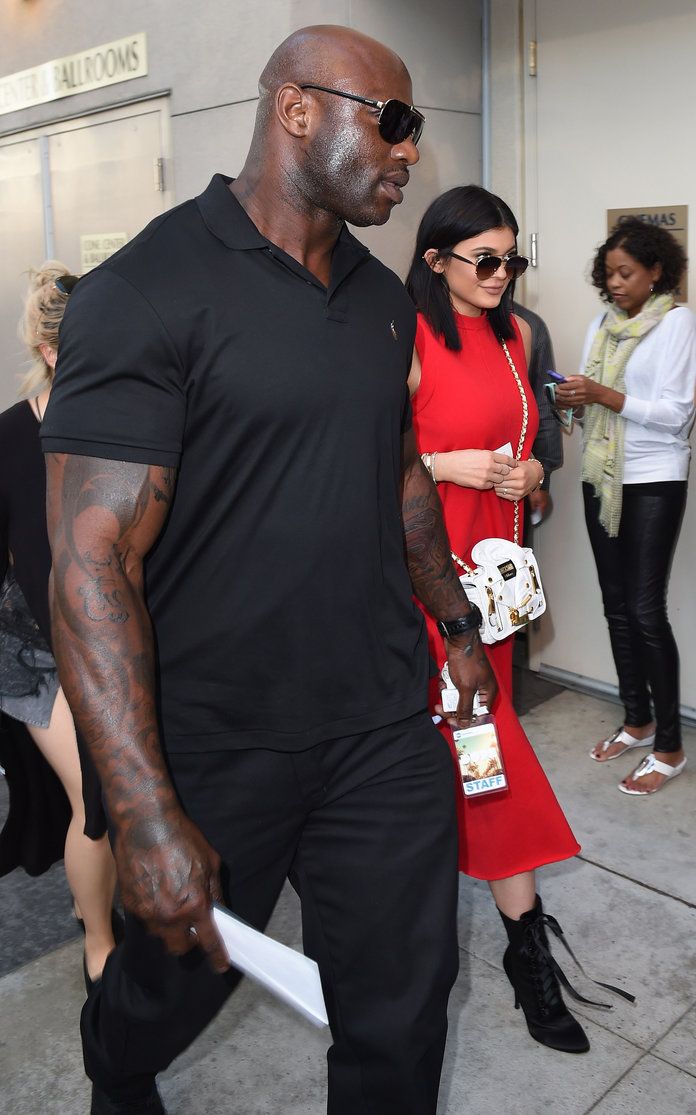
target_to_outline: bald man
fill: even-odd
[[[278,48],[262,74],[255,132],[246,165],[235,182],[217,174],[203,195],[162,216],[75,288],[65,314],[56,380],[42,430],[48,473],[48,516],[53,555],[53,634],[64,688],[101,775],[126,917],[126,936],[88,996],[82,1019],[85,1065],[93,1084],[91,1115],[164,1111],[154,1079],[212,1019],[236,982],[211,917],[211,903],[219,899],[250,924],[264,928],[287,876],[301,897],[305,950],[319,963],[334,1042],[329,1054],[328,1111],[333,1115],[425,1115],[436,1111],[449,992],[457,973],[455,799],[451,756],[427,713],[428,646],[413,590],[441,622],[461,703],[452,722],[467,725],[476,688],[492,699],[495,687],[471,610],[452,566],[435,488],[415,452],[406,386],[415,330],[414,311],[400,283],[345,228],[385,223],[407,185],[424,117],[413,107],[410,77],[398,56],[364,35],[334,26],[300,30]],[[238,1111],[230,1095],[221,1108]]]

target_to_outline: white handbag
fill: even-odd
[[[478,606],[483,617],[481,636],[486,645],[506,638],[542,614],[547,608],[537,561],[532,550],[505,539],[492,537],[477,542],[472,550],[472,557],[477,566],[461,575],[460,580],[470,602]]]
[[[472,547],[472,558],[476,565],[472,568],[453,552],[451,556],[464,572],[460,579],[470,602],[478,606],[482,615],[481,637],[484,644],[491,644],[508,637],[545,612],[546,604],[538,564],[531,548],[519,545],[519,502],[514,502],[514,541],[495,537],[483,539]],[[503,348],[521,395],[523,415],[521,431],[516,459],[520,461],[528,424],[528,405],[524,389],[507,347],[503,341]]]

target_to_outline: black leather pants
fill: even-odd
[[[583,484],[586,523],[598,573],[613,655],[619,680],[619,694],[625,706],[625,726],[639,727],[651,722],[651,697],[657,723],[654,751],[675,752],[682,748],[679,715],[679,655],[666,610],[667,581],[686,502],[687,481],[666,481],[652,483],[624,485],[622,513],[618,537],[611,539],[598,521],[599,503],[590,484]]]

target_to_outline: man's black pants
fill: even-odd
[[[333,740],[294,754],[259,749],[170,755],[172,777],[185,809],[222,857],[225,901],[233,911],[258,928],[265,927],[287,876],[301,897],[304,949],[319,963],[334,1043],[329,1052],[328,1115],[428,1115],[435,1112],[446,1033],[446,1003],[459,966],[456,932],[457,838],[453,764],[447,747],[425,711],[400,723],[359,735]],[[137,1095],[190,1044],[221,1007],[239,977],[214,975],[199,950],[175,959],[131,917],[126,918],[126,939],[108,960],[103,976],[83,1009],[82,1028],[86,1071],[96,1085],[118,1099]]]

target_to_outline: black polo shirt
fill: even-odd
[[[44,451],[179,466],[172,512],[146,566],[146,594],[155,630],[163,740],[168,751],[260,746],[289,750],[396,722],[426,707],[428,662],[422,619],[414,605],[405,561],[400,494],[401,430],[409,420],[406,381],[415,335],[415,313],[400,281],[344,228],[333,253],[329,288],[260,233],[229,190],[229,179],[216,174],[205,193],[162,216],[80,283],[70,298],[61,331],[57,376],[41,431]]]

